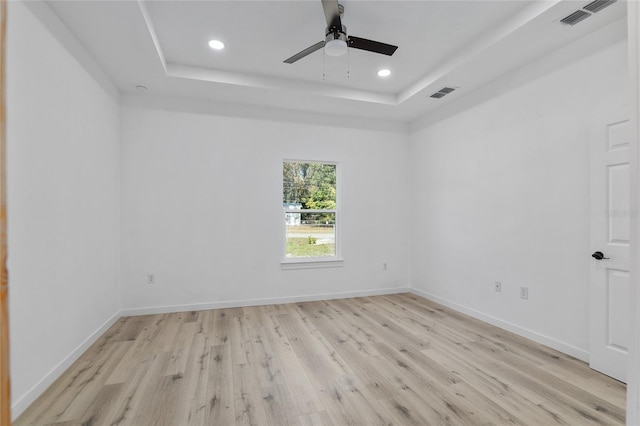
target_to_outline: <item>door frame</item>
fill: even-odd
[[[6,181],[6,109],[5,98],[6,86],[5,82],[6,60],[6,37],[7,15],[7,0],[1,0],[0,5],[0,424],[10,424],[11,420],[9,354],[8,303],[8,278],[6,266],[7,250]]]
[[[628,29],[628,48],[630,92],[631,97],[630,101],[631,143],[631,208],[633,213],[631,217],[631,286],[630,290],[631,316],[631,336],[628,366],[627,391],[627,425],[640,425],[640,299],[640,290],[638,290],[640,270],[640,154],[639,142],[640,128],[640,3],[636,1],[627,1]]]

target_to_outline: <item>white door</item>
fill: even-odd
[[[590,295],[591,299],[590,322],[590,367],[626,383],[627,356],[630,339],[630,316],[629,287],[631,283],[629,275],[630,219],[630,143],[631,131],[628,119],[629,110],[628,106],[607,107],[592,121],[591,138],[591,253],[601,252],[605,258],[598,260],[596,255],[591,257],[591,284]]]

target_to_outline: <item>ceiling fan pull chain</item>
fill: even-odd
[[[347,53],[347,79],[350,79],[350,53],[348,48]]]
[[[325,66],[326,59],[326,55],[323,48],[323,81],[325,81],[326,73],[326,64]]]

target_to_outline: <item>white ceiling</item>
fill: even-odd
[[[563,25],[558,21],[591,1],[561,1],[487,0],[455,1],[390,1],[342,0],[345,10],[343,21],[349,34],[400,46],[392,57],[354,49],[342,57],[328,57],[321,49],[293,64],[282,63],[284,59],[323,39],[326,25],[321,0],[275,1],[54,1],[46,2],[122,92],[136,92],[138,85],[147,86],[146,94],[160,96],[165,95],[260,107],[287,109],[402,122],[410,122],[492,80],[613,22],[624,26],[626,4],[621,0],[573,27]],[[431,94],[446,85],[459,89],[441,100],[429,98]],[[214,52],[206,43],[213,38],[225,41],[226,49]],[[390,68],[392,76],[382,80],[375,74],[379,68]]]

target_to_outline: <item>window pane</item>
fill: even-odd
[[[332,210],[336,209],[336,164],[329,164],[294,162],[283,162],[283,203],[285,207],[291,209],[295,208],[319,210],[326,209]]]
[[[335,256],[335,213],[331,212],[315,213],[285,213],[286,229],[286,258],[315,257]]]

